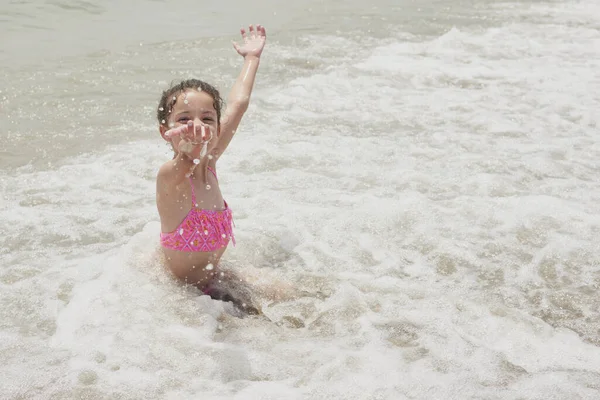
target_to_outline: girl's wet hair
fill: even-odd
[[[223,101],[218,90],[211,85],[203,81],[196,79],[188,79],[172,85],[169,89],[165,90],[162,94],[157,111],[157,116],[159,124],[163,126],[168,126],[167,123],[169,115],[176,102],[179,95],[187,90],[194,90],[206,92],[208,94],[213,98],[213,105],[216,111],[218,124],[220,124],[221,113],[223,105]]]

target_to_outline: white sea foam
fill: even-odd
[[[33,164],[1,172],[0,227],[3,231],[0,280],[0,355],[2,359],[0,392],[9,398],[162,398],[303,399],[326,398],[361,399],[448,398],[533,399],[596,398],[599,393],[600,361],[598,311],[600,208],[598,119],[599,95],[597,5],[587,2],[568,3],[505,3],[478,10],[495,24],[455,27],[433,37],[394,31],[377,40],[367,34],[301,33],[294,42],[271,42],[249,112],[228,152],[218,163],[220,187],[235,216],[237,246],[228,248],[223,265],[242,271],[250,267],[292,283],[302,294],[292,301],[263,303],[264,316],[237,318],[231,305],[213,300],[173,281],[156,256],[160,228],[154,202],[154,176],[159,165],[171,156],[154,127],[129,120],[118,126],[118,137],[140,130],[131,139],[77,156],[59,157],[48,167]],[[175,59],[184,51],[170,44],[161,50]],[[85,138],[103,133],[90,128]]]

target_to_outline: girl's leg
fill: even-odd
[[[215,277],[202,291],[214,299],[233,303],[235,307],[244,313],[252,315],[256,315],[260,314],[260,308],[255,305],[252,297],[252,289],[245,280],[231,270],[220,270]]]

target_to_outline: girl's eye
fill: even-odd
[[[183,123],[188,121],[190,119],[187,117],[182,117],[178,119],[178,123],[179,122]]]
[[[204,121],[212,122],[214,120],[211,118],[204,118],[203,122]]]

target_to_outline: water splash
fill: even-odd
[[[205,157],[207,153],[208,143],[209,142],[204,142],[202,149],[200,153],[200,157]]]

